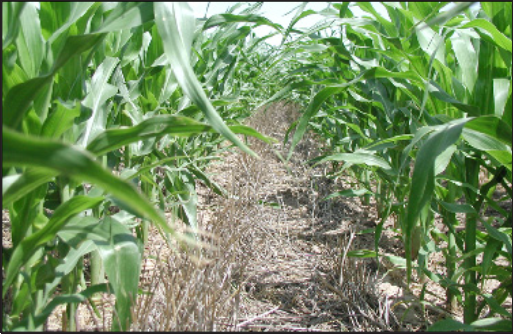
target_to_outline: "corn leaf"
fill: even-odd
[[[40,22],[36,7],[34,3],[29,3],[24,8],[19,18],[20,22],[19,23],[21,27],[21,32],[18,36],[16,43],[17,44],[19,60],[22,66],[29,78],[33,78],[39,75],[40,68],[43,61],[44,52],[43,39],[41,32]]]
[[[484,19],[479,18],[471,21],[468,23],[460,27],[461,29],[468,28],[478,28],[478,31],[482,31],[487,33],[480,33],[481,37],[492,43],[497,46],[511,53],[512,51],[512,41],[496,28],[494,24]]]
[[[318,112],[322,105],[324,101],[334,94],[341,92],[344,89],[340,87],[326,87],[319,92],[315,96],[304,113],[301,117],[298,125],[293,137],[290,149],[287,157],[287,161],[289,161],[293,153],[295,147],[299,142],[302,138],[306,130],[307,125],[310,119]]]
[[[20,17],[22,13],[24,8],[28,3],[26,2],[6,2],[2,3],[3,11],[2,9],[3,22],[8,22],[8,29],[2,29],[3,50],[5,50],[16,38],[19,32],[20,26]]]
[[[95,162],[91,154],[76,147],[50,140],[20,135],[4,126],[3,133],[4,142],[3,153],[3,164],[9,166],[30,166],[50,169],[54,171],[96,184],[111,193],[133,209],[137,213],[152,220],[170,233],[174,232],[167,224],[159,212],[143,197],[136,190],[131,184],[124,181],[115,176]]]
[[[479,330],[495,331],[500,332],[507,332],[511,330],[513,323],[511,319],[510,320],[499,318],[493,317],[491,318],[480,319],[471,323],[471,326]]]
[[[153,20],[153,2],[125,2],[127,3],[120,2],[108,16],[103,23],[95,32],[98,33],[102,33],[111,32],[124,29],[130,29],[142,25],[147,22]]]
[[[472,120],[468,122],[465,126],[465,128],[480,132],[498,140],[507,145],[511,147],[512,145],[512,138],[513,134],[511,126],[509,126],[501,119],[495,116],[491,115],[483,115]]]
[[[201,87],[191,67],[189,59],[192,41],[192,35],[195,29],[195,20],[191,9],[187,3],[155,3],[154,6],[156,24],[162,39],[166,55],[177,80],[185,93],[202,111],[212,127],[245,152],[253,156],[257,157],[257,155],[238,139],[235,135],[226,125],[214,108]]]
[[[93,208],[103,201],[103,197],[97,197],[93,198],[85,196],[75,196],[57,208],[47,224],[40,230],[23,239],[19,246],[15,248],[7,267],[6,274],[6,278],[3,287],[3,296],[5,296],[7,290],[14,280],[22,267],[35,252],[41,246],[54,239],[59,230],[65,225],[69,218],[87,209]]]
[[[266,25],[275,29],[280,33],[284,28],[280,25],[272,22],[266,18],[262,16],[252,14],[248,15],[238,15],[232,14],[226,13],[228,14],[219,14],[211,16],[205,23],[202,30],[206,30],[213,27],[231,23],[250,22],[257,23],[257,26]]]
[[[104,35],[100,34],[76,36],[69,36],[50,73],[45,75],[40,76],[15,86],[8,92],[3,104],[3,124],[13,128],[18,128],[22,120],[29,108],[31,104],[45,86],[52,82],[53,76],[65,63],[74,56],[83,52],[89,49],[98,43],[103,39]]]
[[[349,189],[342,191],[333,193],[322,199],[324,200],[328,200],[332,198],[339,197],[339,196],[350,197],[361,196],[367,194],[372,194],[372,192],[367,189],[363,188],[359,189]]]
[[[474,327],[470,325],[462,323],[458,321],[451,319],[446,319],[437,322],[429,327],[427,330],[429,332],[453,331],[463,330],[466,331],[474,331]]]
[[[58,173],[53,171],[41,168],[26,168],[28,169],[21,174],[10,175],[2,178],[2,206],[5,207],[33,191],[36,188],[52,180]]]
[[[71,128],[75,119],[80,116],[80,111],[81,107],[79,103],[67,103],[63,101],[57,101],[55,110],[47,117],[42,127],[41,135],[45,137],[55,138],[59,138],[64,132]]]
[[[355,152],[353,153],[340,153],[328,156],[323,158],[314,165],[314,166],[320,163],[327,161],[342,161],[353,164],[361,164],[369,166],[376,166],[382,168],[386,170],[391,170],[391,165],[382,158],[371,153],[363,152]]]
[[[407,267],[408,283],[411,278],[411,239],[413,229],[417,226],[420,215],[425,206],[429,204],[434,189],[435,165],[435,161],[438,156],[459,139],[464,125],[471,119],[458,119],[435,129],[421,146],[417,155],[414,168],[408,203],[406,210],[406,217],[403,229],[407,262]]]
[[[73,294],[61,295],[54,298],[43,310],[40,314],[32,318],[33,322],[33,326],[36,328],[42,326],[51,314],[56,307],[62,304],[75,303],[80,303],[85,301],[90,298],[94,295],[100,293],[108,293],[108,284],[99,284],[87,288],[79,293]],[[29,318],[25,317],[13,330],[28,330],[28,323]]]
[[[204,132],[214,132],[211,126],[198,122],[190,118],[180,116],[164,115],[159,115],[146,120],[133,127],[117,129],[108,129],[101,133],[88,144],[87,149],[95,155],[101,155],[125,145],[135,142],[145,138],[153,138],[169,134],[187,137]],[[234,133],[247,135],[255,137],[269,143],[276,142],[276,140],[272,138],[264,136],[255,130],[246,126],[238,125],[229,127]]]
[[[117,93],[118,88],[106,82],[110,79],[115,67],[119,62],[119,58],[106,57],[103,63],[98,67],[93,76],[89,88],[90,90],[83,103],[84,105],[92,110],[92,114],[85,124],[85,132],[82,138],[81,146],[86,147],[94,137],[105,129],[108,110],[105,106],[106,101]]]

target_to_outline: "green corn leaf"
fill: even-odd
[[[69,252],[59,265],[55,269],[56,273],[66,275],[70,273],[76,266],[77,263],[82,260],[81,257],[91,252],[96,249],[95,243],[91,240],[81,240],[80,244],[76,245],[76,247],[71,247]],[[98,222],[98,219],[93,217],[76,217],[73,219],[80,218],[92,220]],[[76,233],[74,238],[78,239]],[[66,225],[71,225],[71,219],[70,222]],[[60,231],[57,235],[60,237]],[[56,286],[54,282],[53,286]]]
[[[476,70],[478,63],[478,55],[474,48],[472,43],[470,39],[467,35],[462,35],[457,38],[455,37],[451,39],[454,52],[459,64],[462,71],[462,82],[468,90],[471,95],[474,91],[474,87],[477,79],[478,74]]]
[[[304,88],[305,88],[311,85],[310,84],[306,82],[295,82],[297,83],[292,83],[287,85],[268,99],[258,105],[255,109],[258,109],[265,105],[267,105],[273,102],[278,101],[282,99],[288,94],[295,89]]]
[[[487,222],[485,220],[481,220],[481,221],[485,227],[491,237],[503,243],[506,247],[507,250],[511,255],[512,251],[512,244],[511,240],[506,233],[504,233],[498,230],[492,226]]]
[[[55,110],[47,117],[44,123],[41,131],[41,135],[45,137],[55,138],[59,138],[63,133],[72,127],[74,119],[80,116],[80,110],[81,108],[80,103],[69,103],[62,101],[57,101]]]
[[[449,21],[472,5],[475,2],[459,2],[452,8],[444,12],[440,13],[436,16],[428,21],[427,24],[428,26],[432,27],[436,25],[444,24],[447,25],[446,21]]]
[[[217,194],[221,196],[227,196],[228,192],[222,187],[218,184],[210,179],[205,173],[195,166],[193,165],[191,166],[190,167],[190,172],[192,172],[196,178],[204,182],[206,186],[207,186],[211,189]]]
[[[48,187],[45,185],[40,185],[26,196],[13,203],[9,208],[11,216],[11,225],[12,243],[14,247],[17,247],[26,236],[32,226],[36,226],[36,220],[39,218],[45,218],[42,214],[41,202],[44,198]]]
[[[390,147],[388,146],[390,143],[394,143],[398,141],[409,140],[413,139],[413,135],[409,134],[404,134],[406,135],[400,135],[376,141],[364,147],[365,150],[372,150],[370,149],[377,151],[381,149],[383,147]]]
[[[284,32],[282,41],[281,45],[283,45],[287,38],[293,30],[293,26],[300,20],[305,17],[318,13],[312,10],[304,10],[308,2],[304,2],[298,6],[297,7],[296,13],[292,19],[291,20],[285,32]]]
[[[81,144],[84,148],[88,145],[91,139],[104,130],[106,125],[106,114],[109,112],[105,106],[106,101],[117,93],[118,89],[107,82],[110,78],[116,66],[119,62],[118,58],[107,57],[104,61],[96,70],[92,78],[90,85],[90,90],[83,103],[84,105],[92,110],[92,114],[85,124],[85,130]]]
[[[511,99],[511,80],[500,78],[494,78],[493,81],[494,104],[495,108],[494,113],[501,118],[504,114],[504,112],[511,113],[511,110],[504,110],[507,103],[508,99]]]
[[[502,244],[501,242],[491,237],[487,242],[483,252],[483,256],[481,264],[481,275],[482,273],[481,280],[481,284],[485,284],[485,279],[488,277],[490,269],[494,263],[494,258],[496,257],[497,251],[501,248]]]
[[[87,149],[95,155],[101,155],[118,148],[145,138],[153,138],[169,134],[177,136],[189,137],[202,132],[214,132],[211,126],[204,124],[183,116],[159,115],[146,120],[133,127],[116,129],[108,129],[101,133],[88,144]],[[269,143],[277,142],[272,138],[264,136],[255,130],[246,126],[238,125],[229,127],[234,133],[247,135],[255,137]]]
[[[206,30],[213,27],[218,26],[225,24],[244,22],[250,22],[257,23],[257,26],[266,25],[275,29],[280,33],[284,28],[280,25],[272,22],[266,18],[262,16],[252,14],[248,15],[223,14],[222,14],[218,14],[210,17],[205,23],[202,30]]]
[[[465,128],[463,131],[463,138],[472,146],[477,149],[485,151],[491,150],[502,151],[511,151],[511,148],[506,145],[502,142],[482,131]]]
[[[411,244],[412,232],[417,225],[420,214],[424,207],[429,204],[434,188],[435,166],[436,158],[458,140],[462,132],[464,126],[470,119],[459,119],[448,123],[435,129],[429,136],[419,149],[415,163],[408,203],[406,211],[406,217],[403,231],[405,240],[405,246],[407,262],[407,268],[408,282],[410,282],[411,274]]]
[[[202,111],[212,127],[245,152],[253,156],[257,157],[257,155],[239,140],[235,135],[226,125],[214,108],[201,87],[194,73],[189,60],[193,33],[195,29],[195,20],[191,9],[187,3],[154,3],[155,19],[159,34],[161,35],[165,52],[172,69],[178,82],[185,93]]]
[[[182,210],[180,216],[181,219],[185,221],[188,226],[195,232],[197,231],[197,209],[198,197],[195,188],[195,183],[192,174],[187,171],[182,171],[177,174],[173,181],[174,190],[177,191],[177,195],[180,201]]]
[[[96,184],[122,201],[143,217],[147,217],[170,233],[175,233],[167,224],[161,214],[130,184],[113,175],[94,161],[94,157],[89,153],[78,148],[47,139],[24,136],[9,129],[4,126],[3,133],[4,144],[2,153],[4,166],[29,166],[45,168],[67,175]]]
[[[47,75],[32,79],[12,87],[7,94],[4,102],[3,111],[3,124],[11,127],[16,128],[20,125],[22,120],[29,108],[32,101],[36,98],[43,87],[47,85],[52,81],[53,77],[52,75]]]
[[[101,155],[127,144],[132,143],[147,138],[152,138],[169,134],[188,137],[192,135],[210,130],[211,127],[207,125],[186,117],[166,115],[155,116],[144,121],[133,127],[116,129],[109,129],[101,133],[88,144],[87,149],[96,155]]]
[[[229,126],[230,130],[235,133],[237,134],[241,134],[254,137],[259,139],[265,142],[270,144],[280,142],[274,138],[265,136],[260,133],[254,129],[248,126],[240,125],[232,125],[234,126]]]
[[[479,319],[471,323],[471,326],[480,330],[503,332],[510,332],[513,325],[512,319],[508,320],[500,318],[487,318],[483,319]]]
[[[493,158],[492,160],[495,159],[498,163],[506,168],[511,172],[513,167],[512,165],[513,161],[512,157],[512,153],[511,151],[501,150],[490,150],[485,152],[485,154]]]
[[[109,217],[105,217],[98,226],[99,231],[95,230],[98,234],[106,236],[104,241],[96,243],[100,254],[102,258],[106,274],[116,296],[116,311],[117,319],[113,320],[112,331],[127,331],[131,315],[131,306],[135,304],[137,295],[141,264],[141,256],[137,242],[131,231],[124,225]]]
[[[93,208],[102,202],[104,198],[100,197],[93,198],[85,196],[77,196],[72,198],[58,207],[46,225],[40,230],[23,239],[19,246],[15,248],[7,267],[6,274],[6,278],[3,287],[3,297],[12,283],[22,267],[36,251],[37,249],[55,238],[58,231],[65,225],[69,218],[87,209]]]
[[[141,266],[141,256],[138,243],[130,230],[124,225],[112,217],[106,217],[100,220],[89,217],[76,217],[71,221],[59,232],[58,236],[71,246],[77,248],[86,240],[95,244],[103,261],[105,270],[113,291],[116,296],[116,311],[118,318],[113,321],[112,330],[127,330],[127,321],[130,316],[130,309],[135,301],[138,285]]]
[[[491,310],[496,313],[502,315],[502,316],[511,318],[512,314],[508,312],[505,308],[501,306],[497,300],[492,296],[494,295],[484,293],[483,295],[482,293],[483,298],[485,299]],[[477,327],[479,327],[482,325],[486,324],[486,326],[490,326],[493,324],[494,328],[498,329],[500,325],[501,326],[508,324],[508,322],[504,323],[501,323],[499,319],[495,319],[487,322],[480,323],[476,326],[476,322],[472,324]],[[510,329],[511,327],[511,321],[510,319],[509,323]],[[480,319],[483,320],[485,319]]]
[[[73,36],[68,37],[64,46],[53,66],[52,70],[49,74],[40,76],[15,86],[9,90],[3,104],[3,125],[13,128],[18,128],[22,120],[29,108],[31,104],[45,86],[52,82],[54,74],[74,56],[88,50],[102,40],[104,36],[103,34],[91,34],[93,35]]]
[[[291,147],[287,159],[289,160],[297,143],[301,140],[306,130],[306,127],[309,121],[320,108],[323,102],[332,95],[341,92],[344,88],[352,85],[364,79],[375,78],[384,78],[389,77],[409,79],[417,81],[420,80],[419,76],[412,72],[391,72],[382,68],[373,68],[361,73],[358,77],[345,84],[334,84],[330,87],[327,87],[320,91],[311,101],[307,109],[304,113],[299,122],[299,124],[294,134]],[[305,85],[308,82],[306,81],[301,84],[301,86]],[[286,88],[284,89],[291,89],[292,87]]]
[[[512,155],[511,148],[506,145],[502,142],[487,134],[482,132],[471,129],[465,128],[463,131],[463,138],[473,147],[477,149],[481,150],[486,154],[496,159],[499,163],[507,168],[511,171],[512,169],[512,162],[513,158]]]
[[[363,78],[367,79],[372,78],[394,78],[407,79],[417,83],[422,83],[422,79],[419,75],[414,72],[410,71],[402,72],[392,72],[382,67],[375,67],[368,70],[364,73]]]
[[[353,190],[355,189],[349,189],[342,191],[333,193],[325,197],[323,200],[328,200],[332,198],[341,196],[348,197],[352,197],[361,196],[367,194],[372,194],[372,192],[364,188],[360,189]]]
[[[98,33],[102,33],[111,32],[124,29],[130,29],[144,24],[154,19],[153,12],[153,2],[119,2],[115,7],[102,24],[95,32]]]
[[[2,9],[3,22],[8,22],[8,28],[3,30],[2,36],[3,44],[3,51],[15,40],[18,35],[20,28],[20,17],[22,13],[24,8],[28,3],[26,2],[6,2],[2,3],[3,11]],[[5,36],[4,33],[8,33]]]
[[[342,161],[347,162],[353,164],[361,164],[369,166],[376,166],[382,168],[386,170],[391,170],[390,164],[384,160],[384,159],[369,152],[356,152],[352,153],[340,153],[328,156],[324,158],[317,162],[314,166],[327,161]]]
[[[363,258],[367,258],[376,257],[377,255],[378,254],[374,251],[365,249],[362,249],[358,250],[348,251],[347,254],[348,257]]]
[[[45,284],[45,297],[48,299],[51,294],[54,293],[55,289],[61,282],[63,277],[68,274],[74,269],[76,268],[78,262],[83,260],[83,256],[91,252],[97,248],[92,240],[87,240],[82,242],[76,247],[71,247],[69,251],[64,258],[60,264],[55,267],[55,276],[54,280],[50,282]],[[91,217],[81,217],[93,220],[98,221],[98,219]],[[77,217],[70,219],[71,220],[67,223],[71,225],[71,221]]]
[[[10,204],[18,200],[28,194],[41,185],[51,181],[58,173],[53,171],[41,168],[29,168],[21,174],[17,174],[4,177],[2,181],[2,206],[6,207]]]
[[[131,308],[136,302],[141,264],[141,256],[137,243],[130,230],[118,222],[110,231],[112,234],[108,246],[99,246],[99,250],[102,257],[106,273],[113,288],[116,298],[116,311],[119,321],[113,321],[112,330],[117,331],[121,330],[126,331],[129,325],[131,317]]]
[[[429,327],[427,330],[429,332],[438,332],[459,331],[474,331],[474,327],[460,322],[452,319],[446,319],[437,322]]]
[[[469,204],[466,203],[462,204],[449,203],[442,201],[438,202],[441,204],[444,209],[450,212],[455,213],[476,213],[475,209]]]
[[[437,157],[435,161],[435,170],[434,168],[435,175],[438,175],[444,171],[450,162],[453,155],[457,150],[457,146],[455,145],[451,145]]]
[[[392,263],[397,269],[405,269],[407,266],[407,262],[405,258],[398,256],[387,254],[388,255],[383,255],[386,259]]]
[[[15,50],[13,50],[11,55],[13,59],[11,62],[10,59],[11,57],[8,51],[4,51],[3,58],[4,59],[3,64],[3,84],[2,88],[3,92],[3,97],[10,90],[15,86],[24,82],[28,81],[29,79],[26,74],[21,68],[18,64],[14,63],[16,55],[15,54]],[[14,49],[13,47],[9,49]]]
[[[47,44],[52,44],[60,35],[66,31],[79,19],[90,10],[100,6],[99,2],[96,4],[93,2],[72,2],[68,4],[58,3],[43,3],[39,5],[41,6],[40,13],[41,20],[42,22],[43,34],[47,33],[51,33],[47,40]],[[63,23],[62,19],[67,19]],[[54,29],[49,28],[51,25]]]
[[[100,233],[103,229],[99,226],[101,219],[90,216],[75,216],[69,220],[67,224],[60,229],[57,235],[60,239],[71,247],[77,249],[87,242],[97,242],[108,241],[108,233]],[[100,232],[94,232],[98,229]]]
[[[82,53],[94,47],[101,42],[102,42],[106,34],[88,34],[84,35],[79,35],[71,36],[67,37],[66,41],[61,51],[57,57],[55,62],[53,65],[51,73],[54,74],[62,67],[73,57]]]
[[[18,50],[19,61],[29,78],[33,78],[39,75],[39,71],[43,60],[44,52],[43,38],[41,31],[39,16],[36,7],[34,3],[29,3],[24,8],[19,18],[20,21],[21,31],[17,39],[16,43]]]
[[[461,29],[470,28],[478,28],[478,31],[486,32],[479,35],[483,38],[497,46],[511,53],[512,51],[512,41],[496,28],[494,24],[484,19],[475,19],[464,25],[460,27]]]
[[[436,60],[443,64],[445,63],[445,50],[443,41],[442,37],[427,25],[425,23],[421,22],[418,26],[415,32],[419,43],[423,51],[427,53],[431,58],[432,54]]]
[[[512,18],[512,4],[508,2],[485,2],[481,4],[483,10],[490,19],[492,23],[496,26],[499,31],[503,31],[511,39],[511,30],[507,30],[508,26],[511,26]]]
[[[79,293],[75,294],[57,296],[47,305],[40,314],[30,319],[33,320],[33,327],[39,327],[43,325],[56,307],[62,304],[77,303],[77,304],[85,301],[90,298],[94,295],[100,293],[107,293],[109,290],[107,284],[99,284],[87,288]],[[24,331],[28,330],[28,325],[29,317],[25,317],[19,324],[17,328],[16,326],[13,330],[18,331]]]
[[[287,161],[289,161],[293,153],[294,148],[299,142],[302,138],[306,130],[307,125],[309,121],[319,110],[323,102],[331,96],[342,91],[344,89],[340,87],[327,87],[318,92],[312,100],[307,109],[301,117],[298,125],[293,137],[291,146],[287,157]]]
[[[360,7],[363,10],[367,12],[372,14],[377,21],[383,26],[384,26],[387,31],[391,33],[395,33],[397,32],[393,24],[389,21],[384,18],[382,14],[378,13],[370,2],[360,2],[355,4]]]
[[[181,159],[185,159],[188,157],[183,155],[184,156],[176,156],[165,158],[161,158],[156,162],[137,169],[138,170],[127,168],[126,168],[121,172],[120,176],[122,179],[129,180],[133,179],[151,170],[152,168],[160,166],[168,163],[168,162],[177,160]]]
[[[509,125],[501,119],[493,115],[483,115],[472,120],[468,122],[465,126],[465,128],[480,132],[498,140],[507,145],[511,147],[513,134],[511,126],[507,126]]]
[[[461,110],[467,113],[471,116],[480,116],[481,114],[480,110],[475,106],[463,103],[457,100],[451,96],[441,87],[435,82],[431,81],[427,87],[430,94],[434,97],[444,102],[449,103]]]
[[[460,262],[465,260],[469,258],[469,257],[473,257],[478,255],[483,252],[484,252],[485,248],[484,247],[480,247],[468,252],[461,256],[457,258],[457,261]],[[466,271],[468,269],[462,268],[462,271]],[[468,270],[476,270],[476,268],[472,269],[472,268]]]

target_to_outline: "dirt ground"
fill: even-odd
[[[319,142],[309,135],[298,145],[289,163],[285,165],[277,152],[285,158],[289,147],[282,147],[283,138],[289,125],[299,117],[295,106],[281,103],[251,118],[249,125],[281,142],[270,148],[254,140],[252,146],[263,159],[259,160],[242,155],[227,156],[218,167],[213,166],[214,179],[223,186],[231,189],[237,199],[233,204],[222,201],[222,205],[232,205],[236,207],[238,219],[249,226],[252,255],[247,257],[237,316],[231,323],[226,321],[227,329],[255,331],[351,331],[415,330],[422,329],[425,320],[415,302],[415,294],[405,293],[404,284],[405,273],[397,270],[383,278],[392,265],[387,263],[378,264],[375,259],[357,259],[344,257],[348,250],[373,249],[374,235],[357,233],[375,226],[377,219],[372,206],[364,206],[358,198],[338,198],[322,201],[329,194],[352,186],[346,179],[334,181],[326,177],[327,171],[322,168],[311,168],[304,163],[319,155]],[[382,251],[400,255],[401,244],[389,233],[385,233],[382,242]],[[412,304],[412,310],[405,315],[408,303]],[[247,202],[248,208],[244,208],[237,201]],[[434,316],[426,311],[427,319]]]
[[[333,192],[352,187],[350,179],[328,179],[325,167],[310,168],[305,162],[319,155],[321,144],[310,135],[305,136],[288,163],[283,163],[289,148],[281,145],[288,126],[299,117],[296,105],[279,103],[255,114],[247,124],[264,134],[276,138],[279,142],[271,146],[249,137],[248,142],[261,159],[252,158],[236,149],[227,148],[220,160],[212,162],[207,170],[209,177],[229,193],[224,198],[215,194],[201,182],[197,184],[199,200],[198,218],[202,247],[181,246],[152,228],[145,254],[141,279],[141,294],[134,309],[133,331],[418,331],[448,314],[442,309],[446,291],[432,284],[427,283],[425,299],[432,304],[422,308],[418,297],[422,286],[414,276],[411,290],[407,289],[405,270],[396,268],[388,261],[377,262],[374,258],[356,259],[345,256],[349,250],[374,249],[373,233],[360,233],[375,226],[378,221],[372,201],[367,207],[356,197],[340,197],[327,200],[321,200]],[[79,305],[79,331],[107,330],[110,325],[113,297],[99,296],[97,300],[102,317],[95,316],[90,305]],[[380,252],[403,257],[402,243],[389,228],[380,239]],[[60,330],[62,323],[62,307],[53,313],[48,323],[47,330]],[[441,253],[430,256],[430,270],[443,273]],[[461,320],[461,309],[452,315]],[[184,224],[173,222],[183,230]],[[384,228],[392,226],[392,220]]]

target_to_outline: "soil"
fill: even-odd
[[[135,320],[131,330],[185,331],[410,331],[425,330],[426,326],[446,316],[444,289],[427,281],[424,299],[431,304],[421,308],[419,297],[422,286],[414,273],[410,289],[406,285],[406,272],[385,259],[346,257],[348,250],[374,249],[374,234],[369,232],[378,222],[374,202],[364,205],[359,197],[337,197],[323,201],[328,194],[353,187],[357,184],[345,176],[335,179],[328,177],[329,168],[324,166],[310,167],[307,161],[319,155],[322,150],[322,142],[309,133],[299,144],[288,162],[283,161],[289,150],[289,144],[283,146],[284,136],[290,124],[299,118],[298,106],[281,102],[258,112],[247,123],[264,134],[278,140],[277,144],[269,145],[250,137],[248,143],[261,159],[253,158],[227,145],[221,159],[210,163],[207,173],[211,179],[228,192],[226,197],[219,196],[203,183],[198,182],[198,221],[202,247],[181,245],[152,227],[145,251],[141,279],[141,289],[147,292],[139,297],[134,313]],[[81,305],[78,318],[81,330],[108,330],[112,311],[112,297],[100,295],[97,299],[103,317],[94,316],[90,305]],[[385,229],[379,243],[380,253],[404,256],[402,241],[393,230],[394,220],[385,222]],[[429,270],[443,274],[442,253],[434,253],[429,259]],[[61,330],[62,308],[54,312],[48,323],[47,330]],[[169,220],[181,231],[186,227],[168,211]],[[452,316],[461,321],[461,310],[456,310]],[[436,224],[443,231],[443,226],[437,218]],[[511,313],[511,299],[506,304]]]
[[[405,292],[405,270],[394,270],[392,263],[377,263],[374,258],[360,259],[344,257],[348,250],[374,249],[374,238],[372,233],[359,233],[375,226],[378,220],[372,202],[367,207],[357,198],[340,197],[325,201],[323,198],[336,191],[353,187],[350,180],[340,178],[336,181],[327,177],[328,170],[324,167],[310,168],[306,162],[321,153],[320,141],[308,134],[296,148],[288,164],[279,157],[287,157],[289,146],[282,147],[284,136],[290,124],[298,118],[297,106],[282,103],[252,118],[248,124],[263,133],[278,139],[279,143],[270,149],[265,146],[252,146],[263,159],[259,160],[237,155],[233,163],[229,157],[222,158],[223,163],[212,170],[218,174],[213,178],[225,187],[231,187],[240,198],[246,196],[250,201],[270,204],[275,206],[261,206],[246,221],[254,227],[252,246],[255,255],[247,259],[239,313],[239,317],[230,326],[236,330],[263,331],[350,331],[417,330],[422,329],[425,323],[439,316],[439,312],[432,314],[428,309],[423,316],[414,293]],[[386,231],[380,243],[380,252],[401,255],[402,244],[390,231]]]

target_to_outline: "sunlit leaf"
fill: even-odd
[[[162,38],[165,52],[169,62],[177,80],[187,96],[202,110],[211,126],[219,132],[245,152],[254,156],[258,156],[239,140],[229,129],[215,110],[200,85],[191,67],[189,60],[192,41],[192,34],[195,28],[195,20],[191,9],[188,4],[184,3],[154,3],[155,21]]]

